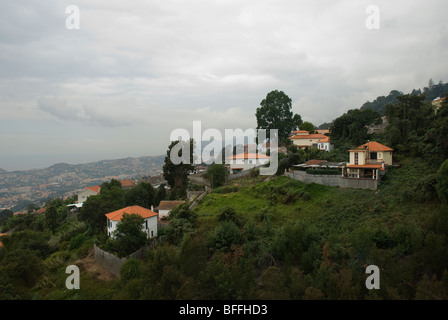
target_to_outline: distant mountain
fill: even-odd
[[[0,168],[0,174],[8,172],[5,170]]]
[[[4,170],[0,171],[1,176],[0,183],[0,208],[8,208],[16,206],[19,201],[27,200],[41,205],[48,198],[72,196],[87,186],[91,186],[96,185],[114,178],[121,180],[128,179],[138,180],[143,177],[153,176],[157,176],[161,174],[163,167],[165,156],[143,156],[141,157],[130,157],[121,159],[107,160],[82,164],[76,164],[58,163],[44,169],[37,169],[8,172]]]

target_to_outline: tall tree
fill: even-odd
[[[185,196],[188,183],[188,173],[194,170],[193,161],[194,140],[191,138],[189,142],[183,141],[173,141],[170,145],[167,151],[167,155],[165,158],[165,162],[163,168],[163,175],[166,180],[171,188],[171,193],[176,195],[180,198]],[[187,161],[183,161],[178,164],[174,164],[172,157],[176,157],[185,159]],[[177,154],[174,154],[177,152],[172,152],[173,148],[177,148],[173,150],[179,150]],[[190,154],[182,154],[185,152]],[[179,148],[180,145],[183,148]]]
[[[278,129],[279,142],[283,142],[286,141],[290,132],[297,129],[303,122],[300,115],[295,114],[291,111],[292,107],[292,99],[282,91],[274,90],[267,94],[266,98],[261,101],[260,106],[256,111],[257,125],[257,129],[267,129],[266,136],[269,137],[269,129]]]
[[[340,146],[341,144],[358,145],[365,143],[369,136],[367,132],[367,127],[373,123],[377,124],[381,119],[380,115],[378,112],[371,109],[353,109],[335,119],[331,128],[331,138],[335,145]]]
[[[121,257],[131,254],[139,249],[145,245],[146,239],[146,235],[144,231],[142,231],[142,224],[144,223],[144,219],[140,216],[136,214],[130,214],[124,213],[121,221],[117,224],[117,228],[114,232],[114,236],[117,243],[118,251],[118,255]]]
[[[300,130],[305,130],[310,132],[310,134],[314,133],[315,131],[315,126],[310,122],[306,121],[302,123],[299,127]]]

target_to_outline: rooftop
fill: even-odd
[[[137,205],[133,205],[135,206],[131,206],[120,209],[106,214],[104,215],[110,220],[117,221],[121,221],[122,218],[125,213],[130,214],[136,214],[140,216],[144,219],[148,218],[159,215],[151,210],[150,210]]]
[[[374,141],[370,141],[366,143],[356,148],[357,149],[349,150],[350,151],[358,151],[367,150],[375,152],[388,151],[393,151],[393,149]]]
[[[160,209],[158,210],[171,210],[177,206],[181,204],[185,203],[185,201],[161,201],[158,208]]]

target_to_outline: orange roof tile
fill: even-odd
[[[374,141],[370,141],[366,143],[356,148],[357,149],[349,150],[350,151],[358,151],[367,150],[375,152],[388,151],[393,151],[393,149]]]
[[[136,185],[134,181],[127,179],[125,180],[120,181],[122,187],[129,187],[134,186]]]
[[[297,135],[287,138],[290,139],[323,139],[328,137],[322,134],[316,133],[318,134],[299,135]]]
[[[135,206],[131,206],[120,209],[106,214],[104,215],[110,220],[117,221],[121,221],[122,218],[124,213],[131,214],[136,214],[140,215],[143,219],[149,218],[157,215],[158,214],[150,210],[137,205],[133,205]]]
[[[98,185],[96,186],[90,186],[85,188],[84,190],[88,189],[95,192],[95,193],[99,193],[101,189],[102,188]]]
[[[309,165],[317,165],[323,162],[325,162],[325,160],[316,160],[312,159],[314,160],[310,160],[304,163],[304,164]]]
[[[236,160],[243,159],[269,159],[270,157],[266,155],[262,154],[250,153],[242,153],[232,156],[228,157],[228,159],[232,159]]]
[[[317,142],[322,142],[320,143],[325,142],[329,142],[330,140],[328,136],[327,137],[320,140]]]
[[[159,205],[159,210],[170,210],[181,204],[185,203],[185,201],[161,201]]]

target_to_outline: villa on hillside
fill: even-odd
[[[100,194],[101,188],[98,184],[97,186],[93,186],[85,187],[83,191],[78,194],[78,199],[77,203],[79,207],[83,205],[81,204],[86,201],[89,196]]]
[[[301,164],[295,165],[284,174],[293,179],[301,181],[305,183],[314,183],[345,188],[356,188],[377,190],[379,184],[388,167],[394,163],[392,157],[393,149],[374,141],[370,141],[362,145],[349,151],[349,162],[331,162],[313,159]]]
[[[349,150],[349,162],[342,173],[345,178],[366,179],[370,179],[379,180],[381,175],[383,175],[388,166],[392,164],[392,155],[393,149],[374,141],[370,141],[352,150]]]
[[[107,221],[107,233],[109,237],[113,237],[113,233],[116,229],[118,224],[122,220],[124,213],[131,214],[136,214],[140,216],[144,219],[142,226],[142,230],[146,233],[148,238],[151,238],[157,236],[158,224],[158,214],[155,212],[137,205],[127,207],[105,214]]]
[[[313,147],[318,148],[318,142],[324,139],[328,138],[329,137],[323,134],[317,133],[310,134],[309,131],[305,130],[298,130],[293,132],[291,136],[287,139],[290,139],[297,148],[302,149],[309,148]]]
[[[242,171],[249,170],[255,167],[261,166],[267,164],[271,158],[268,156],[263,154],[253,153],[241,153],[227,158],[227,161],[230,166],[230,173],[234,174]]]

